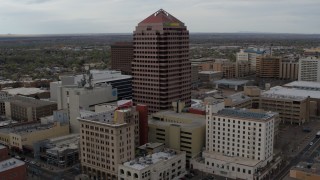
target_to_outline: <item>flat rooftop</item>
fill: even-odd
[[[267,120],[273,117],[276,114],[273,112],[255,112],[245,109],[227,108],[221,110],[215,115],[220,116],[222,116],[238,118],[244,119],[261,120]]]
[[[250,97],[245,95],[243,92],[238,92],[240,93],[233,94],[227,97],[227,99],[231,99],[231,100],[233,104],[237,104],[248,101],[251,99]]]
[[[8,101],[13,104],[16,104],[22,106],[39,107],[44,106],[58,104],[55,102],[47,101],[35,99],[30,97],[18,96],[14,96],[14,97],[7,100],[5,101]]]
[[[205,116],[203,115],[194,114],[190,113],[186,113],[182,112],[183,113],[176,113],[175,111],[171,111],[167,110],[169,111],[161,111],[154,114],[150,117],[149,118],[149,124],[168,125],[177,125],[186,128],[196,128],[200,126],[204,126],[206,122],[205,121]],[[160,118],[165,117],[165,119],[169,119],[171,118],[176,120],[177,119],[181,120],[181,122],[179,123],[175,122],[175,123],[168,121],[162,121],[157,119],[158,116]]]
[[[120,127],[128,124],[126,123],[118,123],[114,121],[103,121],[96,119],[88,119],[78,118],[79,121],[81,121],[89,123],[94,123],[105,126],[116,127]]]
[[[21,134],[21,135],[33,132],[38,131],[49,129],[53,127],[54,127],[54,125],[53,123],[45,124],[35,123],[30,124],[18,125],[17,126],[2,128],[0,129],[0,133],[12,133]]]
[[[283,85],[285,87],[295,88],[298,89],[307,90],[320,91],[320,82],[316,82],[304,81],[293,81],[293,82]]]
[[[147,143],[138,147],[140,149],[144,149],[148,148],[152,149],[164,146],[164,143],[161,143],[156,142],[152,143]]]
[[[151,166],[162,161],[166,161],[175,157],[182,153],[177,153],[176,151],[172,150],[165,149],[164,151],[159,152],[143,157],[137,158],[134,160],[127,162],[123,163],[124,166],[132,168],[132,169],[141,170],[148,167],[149,166]]]
[[[5,160],[0,162],[0,172],[3,172],[8,170],[11,169],[21,166],[25,165],[25,162],[22,161],[14,158],[9,158],[11,159]]]
[[[310,96],[310,98],[320,99],[320,91],[312,90],[300,89],[283,87],[279,86],[274,86],[276,87],[273,87],[269,90],[268,91],[264,91],[261,95],[261,97],[264,97],[276,99],[284,99],[300,101],[304,100]]]
[[[291,168],[291,170],[295,170],[302,171],[307,173],[316,174],[320,175],[320,163],[311,163],[305,162],[301,162],[299,163],[295,166]]]
[[[219,74],[223,72],[220,71],[201,71],[197,73],[202,74],[209,74],[207,75],[214,74]]]
[[[232,156],[228,156],[224,155],[221,153],[215,152],[211,152],[205,151],[204,150],[203,155],[206,159],[208,157],[212,159],[215,159],[226,162],[226,164],[232,163],[239,164],[247,166],[253,167],[257,165],[261,162],[260,160],[256,160],[242,157]]]
[[[3,127],[11,124],[15,124],[19,122],[12,120],[6,120],[4,121],[0,121],[0,127]]]
[[[225,85],[232,85],[236,86],[237,84],[237,86],[242,85],[244,85],[249,82],[248,80],[244,80],[232,79],[224,79],[220,80],[214,81],[214,83],[220,85],[220,84]]]
[[[49,144],[48,142],[47,147],[50,148],[46,150],[47,152],[53,154],[62,153],[67,150],[78,150],[79,148],[80,135],[78,134],[73,134],[65,136],[49,139]]]
[[[129,75],[123,75],[122,76],[121,71],[107,70],[90,70],[91,75],[92,73],[93,80],[92,80],[94,84],[118,80],[129,79],[133,77]],[[76,75],[75,78],[75,83],[79,81],[83,78],[83,75]]]
[[[12,95],[19,95],[17,94],[28,96],[26,95],[31,95],[40,93],[49,92],[48,90],[44,90],[39,88],[30,88],[32,87],[28,88],[22,87],[20,88],[12,88],[2,89],[2,91],[7,92]]]
[[[0,144],[0,149],[6,149],[8,147],[5,146]]]

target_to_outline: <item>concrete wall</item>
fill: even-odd
[[[53,101],[57,101],[57,97],[58,97],[57,95],[58,91],[57,93],[58,89],[58,86],[60,86],[60,82],[50,82],[50,100]]]
[[[11,119],[11,106],[10,102],[5,102],[5,117],[6,117],[10,119]]]
[[[94,110],[96,104],[100,104],[109,102],[117,100],[117,89],[113,88],[111,87],[113,86],[105,86],[107,87],[102,87],[90,89],[73,87],[64,87],[59,89],[61,90],[58,90],[58,109],[68,109],[69,113],[70,121],[71,132],[74,133],[79,133],[79,123],[77,119],[80,115],[80,109],[87,110]]]

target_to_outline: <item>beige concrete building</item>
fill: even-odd
[[[297,80],[298,78],[299,66],[299,62],[296,60],[289,60],[281,59],[280,62],[279,73],[279,77],[280,79]]]
[[[115,111],[115,120],[116,118],[118,122],[125,122],[129,124],[133,124],[134,126],[134,141],[135,147],[138,147],[140,145],[139,138],[140,137],[139,130],[139,112],[137,111],[135,105],[134,107],[123,109]]]
[[[12,148],[17,148],[15,149],[23,150],[24,148],[32,150],[33,148],[34,143],[47,139],[70,134],[69,133],[69,125],[67,124],[53,123],[55,124],[45,124],[45,125],[37,123],[32,123],[34,124],[19,125],[11,127],[5,128],[0,129],[0,143],[3,144],[7,145]]]
[[[293,178],[299,180],[319,180],[320,178],[320,164],[318,163],[312,163],[312,164],[305,162],[301,162],[297,165],[295,166],[290,169],[290,173],[289,174],[290,178]]]
[[[204,142],[205,136],[205,116],[196,114],[186,113],[171,111],[164,111],[153,114],[149,119],[149,142],[157,142],[164,143],[167,148],[175,149],[182,151],[186,151],[186,156],[188,160],[196,156],[201,152],[203,147],[205,146]]]
[[[268,91],[266,91],[261,94],[259,107],[262,109],[270,111],[278,112],[280,118],[282,122],[286,122],[298,124],[302,124],[308,121],[309,121],[310,116],[309,109],[309,103],[310,99],[308,97],[302,96],[301,95],[301,90],[300,92],[296,90],[285,88],[278,86],[272,88]]]
[[[139,157],[135,160],[129,161],[119,165],[119,173],[118,171],[119,180],[149,180],[147,179],[156,180],[154,179],[163,180],[175,180],[183,177],[187,173],[186,168],[186,153],[168,149],[162,149],[164,150],[143,157]]]
[[[55,102],[45,101],[27,97],[20,96],[16,96],[14,97],[9,99],[4,102],[5,106],[5,116],[8,118],[12,118],[12,119],[17,121],[24,122],[39,121],[41,117],[43,117],[48,116],[53,114],[53,111],[57,110],[57,105]]]
[[[243,93],[247,96],[251,98],[252,102],[252,108],[256,109],[259,108],[260,102],[261,89],[256,86],[246,86],[244,87],[244,91]]]
[[[134,124],[129,124],[124,122],[123,119],[119,118],[115,115],[113,110],[110,110],[104,119],[79,119],[80,123],[80,148],[81,152],[80,157],[82,169],[82,173],[89,175],[90,179],[101,179],[114,180],[118,179],[118,165],[125,162],[132,160],[135,156],[135,150],[134,146],[135,139]]]
[[[256,76],[262,78],[278,78],[279,76],[280,71],[279,68],[281,59],[277,57],[267,56],[258,56],[256,62]]]

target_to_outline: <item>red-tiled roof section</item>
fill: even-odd
[[[140,22],[139,24],[150,23],[180,23],[182,22],[167,12],[162,9],[159,10],[151,15],[147,18]]]

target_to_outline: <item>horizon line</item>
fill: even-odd
[[[101,35],[105,34],[116,35],[131,35],[134,33],[125,32],[123,33],[52,33],[44,34],[46,33],[40,34],[33,33],[29,34],[18,34],[20,33],[14,34],[9,33],[5,34],[0,34],[0,37],[12,37],[35,36],[47,36],[56,35],[54,36],[63,35]],[[320,33],[294,33],[276,32],[248,32],[242,31],[244,32],[239,31],[241,32],[190,32],[190,34],[266,34],[275,35],[279,34],[279,35],[283,34],[284,35],[320,35]]]

